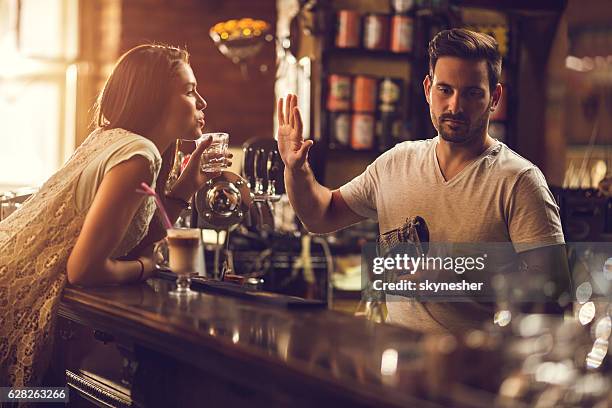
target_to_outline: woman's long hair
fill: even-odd
[[[170,93],[172,79],[182,63],[189,64],[189,53],[179,48],[163,45],[147,44],[132,48],[120,57],[108,79],[94,106],[94,119],[96,127],[111,128],[121,128],[144,136],[150,130],[155,126],[165,110]]]
[[[182,63],[189,64],[189,54],[186,50],[166,45],[146,44],[134,47],[120,57],[108,79],[94,106],[94,126],[107,129],[121,128],[146,137],[148,132],[157,124],[167,106],[173,79]],[[171,144],[166,151],[162,152],[162,164],[155,188],[160,196],[164,197],[165,189],[168,176],[173,165],[174,153],[174,144]],[[158,240],[165,236],[163,225],[156,215],[150,224],[150,240],[145,239],[136,249]]]

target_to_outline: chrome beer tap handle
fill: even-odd
[[[244,146],[243,149],[243,155],[242,176],[248,183],[249,188],[254,192],[255,185],[254,162],[255,151],[253,147],[249,146],[249,147]]]
[[[268,185],[267,192],[267,200],[270,202],[275,202],[279,201],[281,197],[280,194],[277,194],[276,185],[279,179],[282,179],[282,174],[280,174],[280,156],[278,150],[274,149],[269,152],[268,156],[267,165],[267,181]]]
[[[256,151],[254,161],[255,188],[254,192],[256,197],[265,195],[264,183],[266,176],[266,157],[264,149],[260,149]]]

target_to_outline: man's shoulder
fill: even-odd
[[[405,141],[398,143],[393,147],[383,153],[374,161],[373,165],[385,171],[393,169],[401,169],[404,164],[414,165],[422,162],[427,157],[427,153],[432,145],[433,139],[429,139],[425,140],[419,140]]]
[[[517,178],[529,170],[540,172],[536,165],[513,150],[503,143],[500,142],[496,159],[493,164],[494,169],[504,177],[510,177]]]
[[[393,149],[399,149],[417,151],[425,150],[429,148],[436,142],[436,138],[431,138],[429,139],[413,140],[405,141],[397,143]]]
[[[432,146],[435,142],[435,138],[433,139],[413,140],[400,142],[390,149],[382,154],[391,157],[397,156],[414,155],[418,155],[425,154]]]

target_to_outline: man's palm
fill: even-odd
[[[278,133],[278,146],[281,157],[286,167],[290,169],[295,169],[301,167],[306,161],[308,151],[313,141],[304,141],[302,134],[302,122],[300,113],[297,107],[297,96],[289,94],[287,96],[285,106],[283,106],[283,98],[279,99],[278,106],[278,120],[279,124]]]
[[[297,133],[296,129],[292,129],[290,125],[286,124],[279,127],[278,132],[278,140],[279,152],[285,164],[291,167],[297,163],[301,159],[300,150],[303,143],[302,136]]]

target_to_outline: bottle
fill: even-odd
[[[387,50],[389,46],[389,16],[384,14],[379,14],[373,13],[365,15],[364,20],[364,28],[363,45],[365,49],[381,51]]]
[[[341,48],[358,48],[360,44],[361,18],[360,14],[356,11],[352,10],[339,10],[337,14],[337,34],[335,40],[336,47]]]

